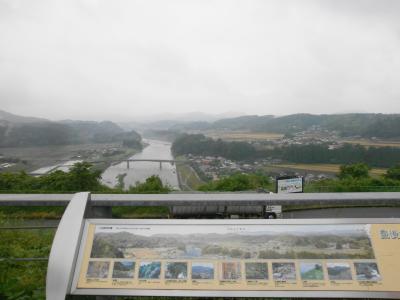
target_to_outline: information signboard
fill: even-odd
[[[378,224],[371,220],[271,220],[107,220],[93,219],[86,222],[83,239],[78,257],[73,284],[73,294],[159,295],[158,291],[174,290],[174,295],[190,296],[201,295],[201,291],[208,291],[208,295],[222,295],[229,290],[230,296],[251,294],[241,293],[255,291],[260,297],[274,291],[288,292],[282,295],[289,296],[293,293],[305,292],[312,296],[320,295],[320,291],[326,291],[325,296],[337,296],[341,293],[347,297],[371,296],[371,292],[378,292],[373,296],[400,296],[399,272],[400,262],[400,224]]]
[[[299,193],[303,192],[304,186],[304,181],[303,177],[280,177],[276,179],[276,193]]]

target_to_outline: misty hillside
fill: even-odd
[[[133,131],[126,132],[120,127],[114,123],[109,121],[98,122],[88,121],[65,121],[55,122],[44,119],[17,116],[0,110],[0,147],[38,146],[55,145],[61,145],[87,143],[97,143],[120,142],[124,142],[128,144],[133,144],[141,140],[141,136],[137,132]]]
[[[6,122],[13,123],[25,123],[44,122],[49,122],[48,120],[40,118],[32,117],[19,116],[2,110],[0,110],[0,123],[8,123]]]
[[[275,117],[270,115],[260,116],[245,116],[220,120],[210,123],[206,127],[203,122],[200,126],[196,127],[196,123],[183,124],[174,126],[172,129],[179,130],[191,130],[195,129],[200,130],[208,129],[221,130],[239,130],[259,132],[293,133],[302,131],[317,127],[334,131],[338,131],[342,136],[356,136],[386,138],[396,138],[400,137],[400,114],[360,114],[313,115],[311,114],[296,114],[279,117]]]
[[[205,126],[209,126],[210,123],[218,120],[242,116],[244,113],[230,112],[219,114],[211,114],[200,112],[189,112],[187,113],[168,113],[158,114],[150,116],[135,116],[135,120],[123,121],[117,123],[126,130],[134,129],[139,131],[152,129],[153,130],[163,130],[177,126],[184,126],[185,124],[190,126],[191,123],[197,123],[196,127],[202,124],[202,122]]]

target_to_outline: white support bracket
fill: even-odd
[[[74,195],[66,209],[60,222],[53,241],[49,258],[46,280],[46,299],[53,300],[65,300],[66,295],[69,294],[71,287],[72,277],[80,243],[85,219],[85,215],[90,198],[90,192],[82,192]]]

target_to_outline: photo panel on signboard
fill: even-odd
[[[113,279],[133,279],[134,277],[135,269],[135,265],[136,265],[135,261],[114,261],[113,271],[112,276]]]
[[[213,263],[209,262],[199,262],[193,261],[191,265],[192,265],[191,273],[192,279],[209,280],[213,280],[214,278],[215,268]]]
[[[302,280],[324,280],[324,276],[323,267],[322,263],[318,262],[300,262],[300,275]]]
[[[245,265],[245,269],[246,279],[249,280],[268,280],[268,264],[265,262],[246,262]]]
[[[167,262],[165,268],[165,279],[187,279],[188,275],[188,263],[186,262]]]
[[[108,277],[110,262],[108,261],[89,261],[88,268],[86,276],[88,278],[96,278],[103,279]]]
[[[328,275],[330,280],[352,280],[351,268],[349,263],[345,262],[328,262],[327,265],[327,269]]]
[[[381,276],[379,272],[378,266],[376,262],[355,262],[354,264],[356,275],[356,279],[359,280],[364,280],[377,281],[381,280]]]
[[[276,262],[272,263],[273,279],[276,280],[280,280],[284,281],[289,280],[296,280],[296,270],[295,263],[291,262]]]
[[[160,279],[161,267],[161,262],[157,261],[142,261],[141,263],[140,261],[139,274],[139,279]]]
[[[222,262],[221,265],[221,279],[224,280],[239,280],[242,278],[241,269],[241,262]]]

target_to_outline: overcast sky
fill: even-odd
[[[317,113],[370,112],[400,113],[400,1],[368,0],[296,1],[208,0],[111,0],[61,0],[0,0],[0,109],[19,114],[44,117],[52,119],[128,119],[146,115],[200,111],[208,113],[239,112],[249,114],[288,114],[300,112]]]

